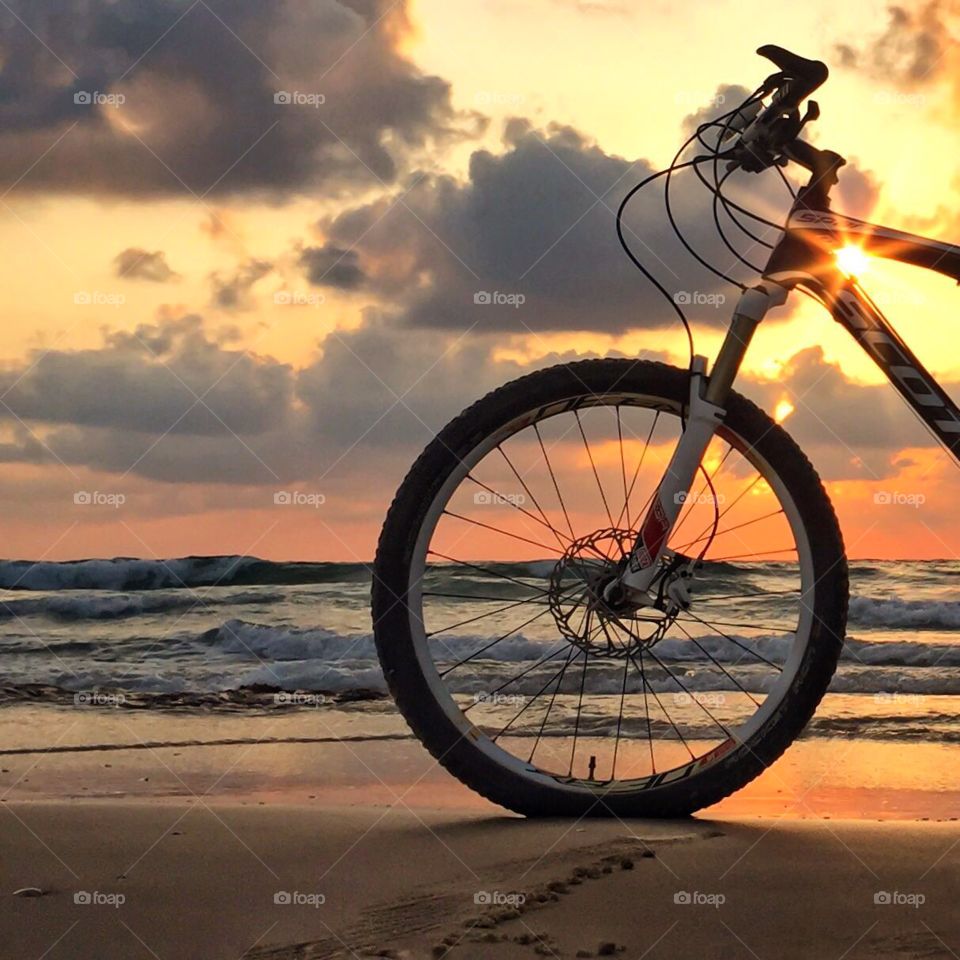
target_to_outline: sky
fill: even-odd
[[[757,85],[773,68],[753,52],[764,43],[778,43],[832,67],[811,138],[848,158],[835,207],[856,216],[946,239],[960,239],[958,3],[812,2],[801,5],[740,0],[629,3],[612,0],[481,0],[468,6],[435,0],[9,0],[0,7],[0,284],[5,322],[0,333],[0,502],[4,556],[30,559],[247,553],[275,559],[369,561],[389,498],[418,452],[444,423],[485,391],[522,373],[577,356],[647,355],[686,365],[686,340],[669,310],[617,248],[612,213],[629,186],[668,163],[695,121]],[[852,557],[956,557],[960,547],[957,466],[931,440],[846,334],[815,305],[795,298],[765,321],[752,346],[737,387],[783,420],[820,472],[838,511]],[[954,282],[900,265],[871,262],[862,282],[948,392],[960,398],[960,342],[953,332],[959,304]],[[712,303],[692,311],[698,353],[716,354],[734,297],[689,263],[672,240],[659,198],[634,203],[628,224],[671,288],[712,293]],[[679,215],[698,247],[722,257],[706,196],[677,180]],[[765,176],[737,189],[768,215],[787,209],[782,185]],[[476,312],[477,290],[523,293],[524,306]],[[275,504],[278,490],[313,494],[302,508]]]

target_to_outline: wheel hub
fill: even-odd
[[[593,656],[609,658],[623,658],[658,642],[672,623],[678,611],[675,602],[662,602],[667,593],[661,589],[656,597],[643,602],[627,596],[618,583],[637,538],[637,530],[622,528],[604,528],[571,542],[551,573],[549,589],[549,604],[560,633],[573,644]],[[658,579],[666,587],[674,576],[669,563]]]

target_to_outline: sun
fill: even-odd
[[[781,423],[794,412],[795,408],[789,399],[783,398],[776,406],[774,413],[774,418],[777,423]]]
[[[849,244],[836,251],[835,256],[840,269],[849,276],[860,276],[867,270],[870,259],[863,249],[855,245]]]

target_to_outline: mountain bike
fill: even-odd
[[[665,296],[688,331],[691,359],[688,370],[640,359],[590,359],[539,370],[489,393],[447,424],[413,465],[390,507],[378,546],[372,595],[376,645],[388,686],[415,735],[448,771],[491,801],[529,816],[681,816],[721,800],[768,768],[802,731],[828,688],[842,649],[848,605],[848,570],[841,530],[817,472],[781,425],[732,388],[752,336],[767,312],[798,290],[816,299],[850,332],[938,440],[960,459],[960,412],[835,255],[844,244],[960,278],[960,248],[834,213],[829,198],[845,159],[799,136],[820,109],[808,97],[828,78],[827,66],[770,45],[757,50],[778,68],[742,104],[699,127],[669,167],[632,188],[617,213],[617,234],[632,261]],[[734,228],[770,252],[757,282],[743,285],[715,363],[694,354],[692,335],[681,305],[629,248],[622,213],[636,191],[686,167],[712,192],[715,225],[730,250],[747,263],[727,235]],[[777,172],[791,162],[810,176],[793,194],[786,222],[778,224],[729,199],[722,189],[732,171]],[[701,152],[689,162],[678,160],[691,143]],[[690,252],[719,276],[729,279],[684,242]]]

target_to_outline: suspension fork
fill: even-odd
[[[685,502],[710,442],[725,416],[725,404],[756,327],[771,308],[785,302],[789,289],[769,281],[744,290],[734,311],[733,317],[710,376],[706,376],[706,358],[695,356],[690,381],[690,394],[683,432],[641,525],[634,548],[619,579],[607,588],[608,599],[612,599],[614,591],[631,600],[646,598],[660,567],[660,560],[671,532]]]

